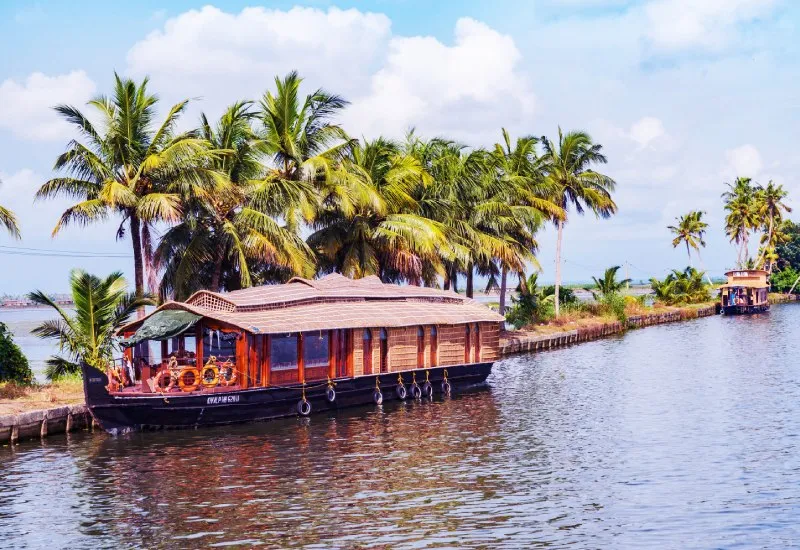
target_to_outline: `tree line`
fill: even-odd
[[[276,80],[259,100],[237,100],[214,122],[202,114],[195,129],[177,130],[190,100],[171,105],[163,119],[156,121],[158,97],[149,91],[147,78],[139,82],[115,75],[113,93],[88,102],[92,117],[75,106],[59,105],[55,109],[79,134],[55,160],[55,176],[36,191],[36,200],[67,197],[75,202],[58,219],[53,235],[69,224],[82,226],[112,218],[121,220],[115,237],[130,239],[134,263],[135,294],[158,293],[162,299],[184,299],[197,289],[228,290],[333,272],[356,278],[375,274],[384,281],[458,289],[459,278],[465,281],[466,295],[473,296],[475,275],[488,277],[490,285],[500,288],[503,311],[509,274],[523,278],[528,264],[538,268],[536,235],[548,223],[556,226],[556,314],[561,283],[560,255],[564,226],[570,215],[588,211],[602,218],[615,214],[614,181],[596,169],[607,162],[600,145],[583,131],[558,132],[556,139],[529,135],[513,139],[504,128],[492,148],[472,147],[444,137],[423,138],[411,129],[403,140],[353,138],[336,120],[349,102],[321,88],[302,96],[300,75],[294,72]],[[0,222],[18,236],[17,222],[8,210],[0,210]]]

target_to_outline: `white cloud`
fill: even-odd
[[[128,73],[138,76],[150,74],[158,90],[168,89],[170,100],[203,94],[202,108],[212,114],[220,113],[224,105],[240,97],[257,97],[272,84],[272,77],[297,69],[310,87],[324,86],[329,91],[341,94],[354,103],[344,115],[344,125],[356,135],[386,133],[399,136],[411,125],[419,126],[422,132],[447,133],[461,139],[497,132],[501,124],[510,124],[532,114],[535,99],[518,67],[521,56],[512,39],[473,19],[463,18],[456,22],[454,45],[447,45],[429,36],[392,36],[390,20],[383,14],[364,13],[357,10],[294,8],[288,11],[247,8],[236,14],[208,6],[179,15],[132,47],[128,54]]]
[[[73,71],[69,73],[51,77],[38,72],[30,74],[22,84],[12,79],[7,79],[0,84],[0,127],[8,129],[17,137],[40,141],[62,139],[71,135],[71,130],[68,124],[60,118],[53,109],[55,105],[64,103],[82,107],[95,91],[95,83],[82,71]]]
[[[649,116],[645,116],[632,125],[628,135],[634,141],[638,144],[640,149],[646,148],[654,141],[664,136],[665,132],[663,124],[660,119]]]
[[[239,13],[229,13],[212,6],[206,6],[199,10],[190,10],[166,21],[162,29],[153,32],[129,49],[127,73],[139,77],[150,74],[159,90],[166,90],[172,99],[202,96],[204,109],[220,112],[223,106],[242,97],[258,98],[273,82],[273,78],[295,69],[314,87],[321,85],[337,93],[350,95],[368,84],[368,70],[383,53],[390,36],[391,21],[384,15],[332,8],[325,11],[312,8],[295,7],[287,11],[266,9],[261,7],[245,8]]]
[[[511,37],[499,33],[481,22],[463,17],[456,22],[454,45],[449,46],[432,37],[396,37],[391,40],[385,66],[372,77],[370,93],[356,101],[349,118],[369,136],[384,132],[395,136],[414,124],[426,133],[446,133],[463,139],[472,137],[479,140],[489,132],[493,138],[501,126],[520,122],[520,118],[529,119],[534,112],[535,98],[518,66],[521,56]]]
[[[731,175],[734,177],[749,177],[756,178],[760,173],[763,167],[762,158],[757,148],[750,144],[746,144],[726,151],[725,156],[728,167],[726,171],[726,175]]]
[[[730,43],[737,30],[738,26],[770,13],[776,3],[774,0],[658,0],[646,5],[644,9],[646,36],[656,48],[670,51],[681,50],[694,47],[712,50],[718,50]]]

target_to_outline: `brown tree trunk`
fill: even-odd
[[[556,278],[555,282],[554,303],[554,310],[556,319],[559,315],[560,307],[561,266],[561,251],[563,231],[563,221],[558,219],[557,226],[556,263],[555,272]]]
[[[500,315],[505,315],[505,307],[507,287],[507,277],[508,275],[507,268],[503,265],[501,275],[500,289],[499,302],[499,311]]]
[[[139,219],[135,214],[131,214],[130,219],[130,230],[133,249],[135,282],[135,294],[140,297],[144,295],[144,282],[143,263],[141,241],[141,223]],[[145,312],[143,307],[137,310],[137,317],[140,318],[144,316]]]
[[[472,263],[470,262],[467,267],[466,282],[466,296],[469,298],[473,298],[474,292],[474,268]]]
[[[214,260],[214,266],[210,288],[210,290],[214,292],[218,292],[220,288],[220,284],[222,269],[224,258],[224,248],[220,247],[218,248],[216,256]]]
[[[451,278],[452,290],[456,293],[458,293],[458,271],[457,269],[454,265],[451,269],[450,280]]]

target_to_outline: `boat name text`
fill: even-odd
[[[226,396],[211,396],[207,398],[207,404],[211,405],[211,404],[234,403],[239,402],[239,395],[228,395]]]

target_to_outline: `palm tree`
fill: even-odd
[[[59,318],[41,323],[31,332],[41,338],[58,341],[60,354],[47,360],[46,373],[47,379],[55,379],[70,373],[79,372],[81,362],[104,372],[117,348],[113,337],[116,330],[123,325],[137,309],[153,303],[152,299],[126,293],[127,283],[120,272],[115,272],[103,279],[79,270],[73,270],[70,277],[71,291],[76,313],[71,314],[64,310],[42,291],[34,291],[28,295],[29,300],[37,304],[54,308]]]
[[[748,244],[750,231],[759,226],[759,220],[756,202],[756,195],[758,188],[752,184],[751,178],[738,177],[733,184],[726,183],[730,190],[722,194],[725,204],[725,209],[728,213],[725,218],[726,232],[732,242],[740,246],[737,257],[737,267],[742,267],[747,264],[749,259]]]
[[[518,138],[512,149],[511,139],[506,129],[502,128],[503,143],[496,143],[492,154],[496,165],[497,174],[504,186],[520,203],[538,211],[541,215],[533,218],[529,224],[522,223],[526,231],[511,238],[518,243],[535,234],[544,218],[562,219],[566,216],[564,210],[553,201],[552,189],[548,188],[542,169],[542,159],[538,157],[536,150],[538,139],[532,136],[526,136]],[[514,268],[510,262],[501,262],[499,309],[501,316],[505,313],[506,292],[508,271]],[[536,243],[532,240],[528,251],[533,255],[536,250]],[[538,263],[533,256],[534,268],[539,269]]]
[[[598,217],[607,218],[616,212],[617,206],[610,196],[616,185],[613,179],[591,169],[593,164],[604,164],[608,161],[602,153],[602,145],[593,143],[589,135],[581,131],[574,131],[563,134],[559,127],[557,145],[545,137],[541,138],[544,148],[544,169],[546,173],[546,181],[554,188],[554,202],[566,212],[573,206],[577,214],[583,214],[586,208],[590,210]],[[561,249],[565,219],[556,219],[557,233],[556,258],[555,309],[556,318],[559,313],[559,293],[561,282]]]
[[[619,294],[623,288],[631,282],[631,279],[627,278],[619,281],[616,278],[617,273],[621,266],[614,266],[605,270],[604,274],[601,278],[591,277],[595,285],[594,289],[586,289],[591,291],[595,299],[613,294]],[[593,292],[595,288],[598,292],[597,293]]]
[[[709,225],[701,220],[704,212],[700,211],[691,211],[687,214],[675,219],[679,222],[675,226],[671,225],[667,227],[675,236],[672,242],[674,249],[682,243],[685,243],[690,267],[692,264],[691,249],[693,249],[699,253],[699,248],[705,246],[704,235]]]
[[[0,226],[4,226],[12,236],[18,239],[20,238],[20,232],[17,219],[13,212],[6,208],[0,205]]]
[[[267,91],[261,101],[258,117],[263,128],[260,133],[260,149],[271,158],[273,165],[266,175],[264,192],[259,194],[259,198],[265,205],[270,204],[276,199],[283,204],[294,203],[295,207],[283,213],[290,228],[296,228],[302,220],[308,221],[312,220],[320,203],[341,202],[346,204],[350,201],[346,178],[333,178],[332,174],[354,143],[340,126],[332,122],[333,118],[347,106],[348,102],[341,97],[319,89],[307,95],[301,105],[299,89],[303,79],[294,70],[283,78],[275,78],[276,92]]]
[[[352,145],[342,160],[342,167],[332,174],[332,179],[343,183],[349,190],[350,199],[346,201],[323,201],[320,211],[312,225],[317,230],[308,238],[308,243],[320,256],[322,271],[334,271],[355,278],[376,274],[384,281],[407,281],[413,284],[420,284],[426,279],[423,267],[426,263],[434,265],[437,272],[442,272],[437,251],[447,245],[443,226],[421,214],[421,208],[415,196],[419,185],[427,185],[430,179],[418,159],[403,152],[399,144],[383,138],[378,139]]]
[[[784,201],[788,194],[781,184],[775,184],[770,180],[767,185],[756,192],[756,209],[759,217],[764,223],[763,227],[764,233],[762,240],[762,251],[755,265],[761,265],[767,251],[771,250],[773,256],[777,242],[775,228],[780,226],[783,220],[783,212],[790,213],[792,210]],[[767,270],[771,273],[774,262],[772,258],[767,263]]]
[[[279,203],[269,188],[275,180],[253,181],[264,173],[264,168],[258,160],[260,143],[250,125],[253,115],[250,102],[236,102],[228,108],[214,128],[202,114],[200,134],[214,150],[230,152],[211,160],[211,166],[222,178],[215,191],[186,201],[182,221],[167,231],[156,251],[156,265],[164,270],[160,291],[162,299],[171,294],[180,299],[201,288],[217,291],[224,285],[228,290],[252,285],[251,267],[267,265],[284,269],[289,274],[311,276],[311,253],[296,233],[280,225],[276,220],[289,206]],[[270,196],[271,209],[259,197]]]
[[[66,172],[66,176],[52,179],[41,186],[36,195],[37,199],[65,196],[80,200],[64,212],[53,231],[54,236],[65,226],[71,223],[86,224],[107,219],[110,213],[119,214],[123,219],[116,236],[121,237],[125,234],[124,224],[128,221],[133,250],[136,294],[143,295],[146,271],[152,283],[154,272],[151,265],[152,224],[179,220],[182,213],[181,203],[187,197],[202,196],[210,192],[216,181],[215,173],[206,166],[222,152],[210,150],[207,142],[193,132],[175,133],[174,127],[189,101],[183,101],[173,106],[159,127],[152,127],[157,97],[147,92],[147,77],[138,86],[134,81],[120,78],[116,73],[113,97],[99,96],[88,103],[100,116],[102,123],[98,129],[77,107],[58,105],[55,110],[79,131],[85,142],[71,141],[67,150],[57,158],[54,169]]]
[[[699,303],[711,300],[710,287],[703,282],[703,273],[692,267],[687,267],[684,271],[674,270],[662,281],[651,277],[651,287],[654,292],[656,300],[663,302],[669,305]]]

